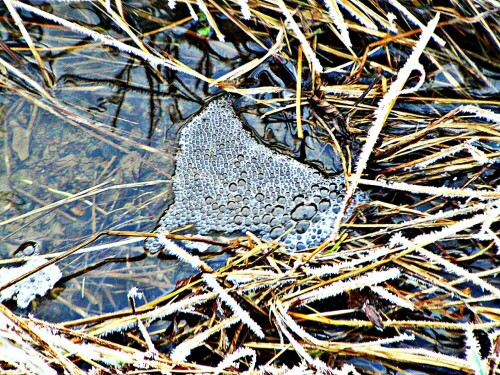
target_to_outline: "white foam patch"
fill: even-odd
[[[156,232],[161,233],[194,223],[198,234],[217,232],[229,233],[251,231],[266,239],[276,239],[293,227],[292,231],[281,239],[289,248],[300,249],[319,245],[328,236],[344,196],[345,184],[342,175],[327,179],[314,169],[288,156],[280,154],[258,143],[243,127],[243,123],[234,111],[230,98],[224,97],[212,101],[180,130],[180,150],[177,156],[176,168],[173,180],[174,201],[166,211],[160,221]],[[146,241],[146,249],[153,253],[161,250],[161,245],[155,238]],[[353,205],[367,199],[362,193],[354,196]]]
[[[0,301],[12,299],[17,300],[18,307],[22,308],[26,308],[32,300],[39,296],[45,295],[47,291],[51,290],[55,284],[62,276],[60,269],[55,265],[51,265],[43,269],[9,287],[4,290],[0,291]],[[5,268],[0,268],[0,286],[7,283],[45,263],[46,260],[38,258],[28,260],[24,265],[19,267]]]

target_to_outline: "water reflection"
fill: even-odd
[[[40,25],[40,20],[23,13],[28,29],[36,44],[45,47],[43,59],[54,82],[52,94],[67,110],[93,122],[87,125],[64,120],[45,111],[36,104],[6,89],[0,99],[1,111],[3,161],[0,165],[2,213],[0,217],[2,242],[0,256],[7,260],[19,245],[27,240],[40,242],[43,254],[67,250],[92,234],[104,230],[151,230],[161,213],[172,199],[169,182],[173,169],[177,135],[181,123],[200,108],[205,98],[217,90],[184,73],[168,70],[157,70],[131,57],[53,25]],[[61,263],[65,279],[50,297],[33,304],[32,311],[39,317],[50,320],[65,320],[128,307],[126,294],[132,286],[137,286],[151,299],[172,288],[176,281],[190,274],[191,270],[174,262],[163,262],[143,256],[142,241],[127,246],[105,249],[73,256]],[[146,37],[148,44],[174,57],[207,76],[226,73],[255,54],[243,43],[221,43],[196,35],[196,22],[181,22],[178,27],[150,33]],[[117,37],[124,37],[92,3],[44,4],[45,9],[83,25],[96,26]],[[43,81],[13,22],[7,22],[2,32],[3,43],[9,48],[0,56],[39,81]],[[128,11],[161,18],[166,25],[186,18],[185,14],[169,12],[137,3],[136,8],[129,6]],[[97,186],[102,191],[47,209],[42,208]],[[151,32],[151,24],[145,17],[135,17],[134,28],[143,33]],[[0,7],[0,14],[6,19],[8,13]],[[92,244],[97,246],[111,239],[105,239]],[[24,82],[15,82],[22,87]]]
[[[42,255],[64,251],[80,243],[91,234],[106,230],[125,230],[148,231],[153,229],[160,215],[172,200],[170,177],[173,172],[178,133],[183,121],[199,110],[206,99],[220,90],[190,75],[170,69],[156,69],[134,58],[28,14],[21,13],[35,44],[43,48],[43,61],[53,84],[51,95],[62,104],[70,116],[77,115],[90,122],[84,124],[63,119],[40,108],[38,102],[8,89],[0,99],[3,137],[0,142],[6,156],[0,166],[3,210],[0,217],[2,242],[0,256],[8,260],[20,244],[26,241],[35,241],[41,244]],[[151,299],[172,288],[178,280],[190,275],[191,270],[175,262],[160,262],[155,258],[146,258],[140,241],[124,246],[110,247],[73,256],[60,263],[65,278],[51,295],[32,304],[31,312],[46,320],[67,320],[128,307],[127,291],[135,285]],[[265,53],[264,48],[235,30],[226,22],[222,27],[227,40],[224,44],[211,35],[201,36],[199,30],[204,22],[191,20],[186,10],[173,12],[146,2],[127,5],[132,27],[142,35],[147,45],[178,60],[207,77],[218,77]],[[327,171],[334,172],[338,157],[330,144],[320,143],[316,137],[307,137],[305,144],[296,138],[293,115],[280,112],[261,120],[266,109],[256,106],[253,100],[241,98],[239,108],[255,135],[268,145],[316,164]],[[96,27],[117,38],[128,37],[108,19],[95,3],[43,4],[42,8],[81,25]],[[2,35],[5,46],[0,56],[40,83],[44,80],[14,23],[9,19],[6,9],[0,8],[0,15],[8,21]],[[296,73],[290,60],[271,57],[248,78],[247,87],[270,85],[281,87],[286,91],[274,97],[289,98],[292,92],[286,90]],[[95,188],[99,190],[77,200],[70,196]],[[119,240],[106,238],[91,244],[96,246]],[[21,81],[15,83],[21,89],[26,89],[25,83]]]

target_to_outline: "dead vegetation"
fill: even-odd
[[[149,63],[161,80],[163,69],[179,71],[226,91],[254,99],[261,107],[269,107],[267,115],[284,111],[295,114],[297,138],[304,137],[303,125],[320,128],[332,135],[331,141],[344,157],[342,168],[349,186],[343,205],[345,213],[356,188],[369,190],[373,201],[351,218],[340,215],[327,241],[320,247],[299,252],[285,252],[277,242],[262,242],[253,234],[221,245],[231,254],[224,267],[214,270],[203,260],[174,244],[175,233],[162,238],[166,251],[200,272],[158,299],[143,304],[138,290],[129,290],[130,309],[56,324],[18,315],[0,304],[0,364],[7,373],[160,373],[287,373],[374,373],[382,367],[395,372],[498,374],[500,321],[498,271],[500,199],[498,168],[500,153],[500,115],[488,109],[499,105],[492,72],[499,70],[499,2],[460,1],[438,6],[413,6],[409,2],[309,1],[168,2],[173,11],[187,15],[173,24],[151,16],[158,28],[150,32],[183,27],[203,13],[206,29],[198,34],[223,41],[226,30],[236,30],[267,52],[221,77],[208,77],[174,57],[150,47],[130,25],[132,18],[149,18],[147,11],[129,7],[123,2],[94,1],[93,6],[112,20],[125,37],[117,38],[67,20],[53,12],[12,0],[3,0],[41,74],[34,80],[15,67],[18,52],[5,47],[0,59],[0,85],[42,109],[104,137],[106,128],[71,111],[50,88],[55,84],[44,66],[43,59],[20,18],[28,13],[47,23],[44,27],[61,27]],[[245,77],[270,58],[291,61],[296,70],[295,81],[287,86],[252,86]],[[350,132],[362,140],[363,148],[351,161],[334,135],[339,120],[317,109],[311,120],[302,116],[313,95],[342,115]],[[141,236],[154,234],[104,232],[53,258],[50,264],[76,253],[102,235]],[[85,191],[68,199],[82,199],[96,193]]]

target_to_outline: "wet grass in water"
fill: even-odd
[[[174,289],[156,269],[170,262],[150,257],[137,264],[130,256],[143,254],[138,246],[123,254],[127,272],[110,273],[121,286],[121,302],[109,303],[117,309],[102,308],[109,313],[77,309],[76,291],[85,296],[84,278],[70,278],[62,285],[72,290],[75,297],[41,301],[42,306],[64,301],[72,317],[56,324],[13,313],[2,304],[2,343],[23,350],[25,368],[35,372],[64,368],[71,373],[83,373],[92,367],[104,373],[114,365],[124,371],[148,371],[226,373],[252,372],[279,373],[295,366],[297,372],[369,373],[384,371],[493,374],[498,372],[498,297],[499,206],[498,177],[499,140],[498,89],[498,6],[493,2],[444,3],[439,7],[418,7],[405,2],[250,2],[247,9],[244,2],[178,2],[174,11],[141,4],[104,3],[53,4],[49,10],[8,0],[1,15],[10,27],[0,58],[2,90],[21,104],[53,116],[120,152],[98,176],[116,168],[115,159],[131,156],[130,176],[142,175],[133,162],[137,154],[149,169],[143,184],[160,180],[158,158],[164,157],[158,140],[176,133],[174,129],[156,120],[161,101],[170,123],[178,123],[196,110],[206,96],[219,90],[239,94],[246,119],[264,118],[254,129],[268,145],[285,144],[285,151],[330,172],[341,171],[349,183],[347,197],[358,189],[366,190],[372,199],[352,217],[339,218],[328,239],[320,247],[299,252],[284,251],[278,242],[264,242],[251,233],[223,244],[230,256],[224,265],[208,265],[209,256],[196,257],[163,237],[166,257],[174,256],[193,270],[190,279],[183,274]],[[71,191],[75,194],[52,206],[53,196],[36,203],[45,208],[23,212],[28,221],[55,208],[70,217],[84,208],[64,206],[77,198],[82,206],[96,207],[92,186],[117,190],[122,186],[108,179],[103,186],[77,184],[69,190],[21,176],[38,184],[39,191]],[[74,254],[100,254],[75,265],[71,273],[86,270],[90,284],[100,282],[103,258],[118,261],[121,255],[109,249],[75,249],[71,258],[65,248],[59,257],[69,272]],[[90,62],[104,60],[116,79],[111,83],[99,72],[83,81],[78,64],[58,82],[46,62],[78,61],[83,58]],[[143,128],[132,125],[134,108],[144,93],[159,92],[168,87],[173,98],[151,97]],[[104,217],[116,209],[126,215],[113,217],[113,222],[133,221],[135,210],[112,206],[118,196],[108,196],[110,206],[97,205]],[[340,113],[350,134],[361,142],[362,150],[338,136],[342,119],[327,116],[318,103]],[[69,88],[73,84],[87,93],[112,85],[115,95],[87,97],[90,103],[77,102],[78,92]],[[5,174],[27,151],[18,145],[12,158],[11,131],[2,146],[13,162],[3,164]],[[0,225],[19,220],[12,193],[6,192],[10,207]],[[114,299],[102,284],[101,293],[87,293],[97,306]],[[113,229],[145,230],[147,225],[112,228],[92,220],[92,232]],[[35,27],[41,27],[51,37],[49,47],[39,46]],[[135,206],[149,205],[154,199],[154,191],[147,198],[135,189]],[[95,27],[96,18],[113,24],[113,32]],[[15,368],[19,359],[2,357],[4,369]],[[201,46],[211,53],[190,56],[190,46]],[[141,294],[154,286],[163,289],[141,300]],[[13,21],[20,15],[26,28],[18,28]],[[73,44],[76,35],[84,35],[87,41]],[[29,193],[17,189],[16,194],[28,200]],[[118,181],[133,185],[131,176]],[[125,236],[128,241],[132,233],[111,233]],[[332,162],[332,153],[343,156]]]

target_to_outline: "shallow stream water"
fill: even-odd
[[[42,54],[46,69],[55,83],[49,91],[72,112],[94,122],[87,126],[66,121],[44,110],[31,99],[25,83],[16,80],[17,91],[0,87],[0,144],[2,152],[0,167],[0,266],[11,266],[10,260],[18,246],[27,241],[37,241],[43,255],[66,251],[95,233],[105,230],[124,231],[151,231],[167,206],[172,202],[171,177],[174,167],[179,131],[183,123],[203,107],[204,102],[221,90],[187,74],[165,69],[155,70],[139,60],[22,12],[27,27],[37,46],[44,49]],[[178,260],[146,255],[141,241],[117,237],[97,240],[89,251],[69,257],[59,264],[64,278],[46,297],[36,299],[28,309],[18,312],[54,322],[73,320],[120,310],[129,307],[127,293],[136,286],[148,302],[164,294],[193,272]],[[136,1],[127,4],[135,30],[144,35],[147,44],[178,59],[191,68],[209,77],[218,77],[267,52],[262,47],[226,23],[220,23],[226,38],[224,43],[218,41],[212,31],[206,35],[206,23],[188,18],[189,12],[181,7],[172,13],[165,4]],[[258,105],[249,97],[236,100],[237,109],[257,139],[268,146],[314,165],[325,174],[338,173],[339,163],[331,144],[322,141],[328,134],[317,134],[305,122],[306,140],[304,145],[297,137],[293,109],[262,118],[268,108]],[[279,94],[260,94],[259,99],[295,97],[296,60],[271,57],[248,75],[246,87],[276,86],[285,90]],[[0,56],[37,81],[42,83],[44,78],[3,3],[0,7],[0,40],[7,48],[0,48]],[[44,4],[49,10],[69,20],[97,28],[118,38],[127,38],[103,16],[102,10],[89,3]],[[442,115],[451,109],[450,104],[403,102],[395,108],[403,120],[405,112]],[[472,87],[470,93],[495,100],[500,80],[492,67],[485,67],[493,84],[491,88]],[[449,353],[460,349],[456,336],[446,333],[441,336],[429,329],[429,335],[435,334],[439,351]],[[356,111],[366,126],[370,123],[375,101],[367,98]],[[98,192],[70,202],[48,206],[93,187],[98,187]],[[437,72],[429,82],[429,92],[444,87],[443,72]],[[479,271],[490,268],[498,260],[482,257],[474,265]],[[347,72],[334,72],[328,76],[332,81],[341,82]],[[371,191],[373,199],[383,197],[390,201],[393,196],[380,191]],[[215,268],[221,265],[223,258],[208,258],[208,262]],[[303,118],[311,117],[314,111],[305,104]],[[420,198],[405,196],[408,202],[418,206]],[[376,173],[392,164],[388,162],[377,165]],[[394,371],[382,366],[374,372],[387,373]],[[417,208],[425,212],[433,203],[425,203]],[[457,79],[461,76],[458,68],[450,69]],[[418,125],[410,124],[407,131],[418,131]],[[311,78],[304,74],[304,86],[309,86]],[[470,178],[464,176],[456,181],[457,186]],[[476,250],[457,248],[457,254]],[[343,106],[340,95],[340,111],[348,112]],[[324,332],[333,337],[337,332]],[[357,365],[364,367],[364,358]]]
[[[6,266],[18,247],[27,241],[35,241],[40,245],[42,254],[63,252],[80,243],[92,234],[105,230],[124,231],[151,231],[164,210],[172,200],[171,183],[179,129],[185,121],[202,107],[205,101],[220,90],[186,74],[170,70],[156,71],[138,60],[54,25],[40,24],[41,20],[23,13],[23,18],[37,45],[45,47],[42,57],[55,86],[49,91],[71,111],[95,123],[91,126],[68,122],[38,107],[36,103],[9,90],[4,90],[0,99],[1,147],[4,154],[0,166],[0,200],[2,208],[0,215],[0,255]],[[62,321],[127,307],[126,293],[135,285],[151,300],[171,288],[180,279],[190,274],[178,261],[162,262],[145,254],[140,240],[131,244],[101,248],[71,257],[61,263],[65,280],[48,297],[36,301],[29,310],[42,319]],[[187,13],[169,11],[138,2],[128,10],[160,18],[165,25],[179,21],[178,26],[161,31],[151,29],[158,25],[138,16],[134,26],[144,33],[151,31],[146,41],[158,49],[166,52],[208,77],[218,77],[265,53],[264,49],[246,38],[226,29],[227,41],[223,43],[200,34],[201,22],[186,20]],[[338,166],[332,146],[312,137],[306,138],[305,151],[296,137],[293,117],[278,113],[261,120],[262,111],[252,100],[242,98],[236,102],[240,113],[259,140],[283,152],[310,161],[326,173],[335,173]],[[2,22],[2,42],[13,52],[2,51],[1,56],[41,83],[43,78],[6,9],[0,7]],[[102,11],[87,3],[51,4],[51,11],[69,20],[100,28],[113,35],[114,28],[102,15]],[[283,97],[292,96],[286,85],[273,71],[283,69],[292,86],[294,75],[291,62],[270,58],[250,75],[251,86],[274,85],[284,88]],[[68,203],[49,205],[98,186],[99,192]],[[121,238],[108,238],[95,242],[93,247],[125,239]]]

